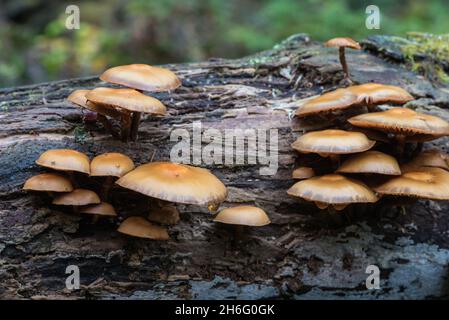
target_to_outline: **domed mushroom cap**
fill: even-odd
[[[428,150],[423,152],[418,155],[408,163],[404,164],[402,167],[404,172],[413,171],[421,167],[436,167],[444,169],[449,171],[449,156],[446,154],[438,150]]]
[[[390,85],[386,85],[375,83],[367,83],[365,84],[348,87],[347,90],[353,93],[358,96],[358,101],[374,105],[388,103],[403,104],[414,99],[407,91],[399,87]]]
[[[136,191],[149,196],[171,202],[190,204],[201,204],[220,203],[224,201],[227,195],[227,190],[223,183],[208,170],[187,165],[167,162],[153,162],[138,167],[121,178],[116,183],[122,187]]]
[[[269,225],[271,222],[265,211],[257,207],[253,206],[238,206],[224,209],[218,213],[214,220],[216,222],[235,225],[260,226]]]
[[[91,176],[110,176],[121,177],[130,171],[134,169],[135,166],[133,161],[127,156],[123,154],[119,153],[106,153],[101,155],[94,157],[91,163]]]
[[[43,173],[45,174],[40,174],[32,177],[28,179],[25,183],[23,187],[24,190],[42,191],[53,192],[69,192],[73,191],[73,187],[69,179],[57,174],[51,173]]]
[[[101,202],[100,199],[96,193],[90,190],[84,189],[76,189],[71,192],[61,195],[57,197],[53,200],[53,204],[58,205],[64,205],[81,206],[91,204],[98,204]]]
[[[387,175],[400,175],[401,171],[397,160],[393,157],[387,154],[377,151],[368,151],[352,156],[350,158],[343,162],[336,172],[347,173],[371,173]]]
[[[422,134],[438,135],[440,136],[449,135],[449,123],[438,117],[419,113],[407,108],[397,107],[386,111],[376,112],[358,115],[347,120],[353,125],[366,128],[371,128],[387,132],[398,133],[407,135]]]
[[[117,216],[117,214],[114,208],[111,204],[104,202],[102,202],[98,204],[89,205],[80,209],[80,212],[83,213],[98,215],[105,216]]]
[[[114,83],[141,90],[157,92],[171,90],[180,86],[181,82],[177,76],[171,71],[167,69],[143,64],[132,64],[130,65],[126,65],[114,67],[107,70],[100,76],[100,79],[107,82]]]
[[[363,133],[332,129],[317,131],[307,133],[299,137],[291,146],[298,151],[305,153],[317,153],[322,155],[335,154],[348,154],[366,151],[374,146],[375,142],[368,139]]]
[[[76,171],[88,174],[90,173],[90,167],[89,158],[84,154],[75,150],[67,149],[53,149],[44,152],[40,156],[36,161],[36,164],[53,169],[59,170],[70,171]]]
[[[296,110],[295,115],[299,118],[301,118],[315,114],[337,110],[345,109],[354,106],[359,105],[358,98],[355,94],[351,92],[346,89],[337,89],[337,90],[330,92],[324,94],[314,99],[308,101],[303,105]]]
[[[128,111],[162,115],[166,115],[166,107],[157,99],[145,95],[140,92],[133,89],[125,89],[103,88],[95,88],[86,94],[86,99],[96,104],[100,104],[128,110]]]
[[[312,177],[315,176],[315,172],[314,172],[313,168],[307,167],[299,167],[293,171],[292,176],[293,179],[307,179]]]
[[[128,218],[121,223],[118,229],[118,232],[135,237],[146,238],[156,240],[168,240],[169,236],[166,229],[164,227],[153,224],[142,217],[137,216],[133,216]]]
[[[92,102],[87,100],[86,95],[92,90],[76,90],[70,94],[67,98],[67,100],[81,107],[100,114],[106,116],[114,118],[120,118],[120,112],[112,108],[102,105],[96,104]]]
[[[320,203],[335,204],[366,203],[372,203],[377,201],[378,199],[374,193],[362,182],[337,174],[330,174],[311,178],[306,180],[300,181],[293,185],[287,192],[289,195],[302,198],[306,200]]]
[[[408,172],[398,177],[395,177],[375,188],[375,191],[380,194],[389,195],[404,196],[415,197],[438,200],[449,200],[449,172],[446,171],[440,168],[430,167],[424,167]]]
[[[348,37],[338,37],[336,38],[335,38],[328,40],[325,44],[326,47],[345,47],[358,50],[361,50],[360,44],[354,40]]]

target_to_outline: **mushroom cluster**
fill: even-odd
[[[419,198],[441,200],[449,200],[449,156],[437,150],[421,151],[423,142],[449,135],[449,123],[438,117],[417,112],[401,105],[414,99],[407,91],[399,87],[374,83],[369,83],[338,89],[307,101],[296,110],[295,117],[306,119],[315,117],[334,120],[330,129],[303,133],[291,146],[303,155],[299,160],[302,165],[293,171],[292,178],[301,180],[292,186],[287,193],[291,196],[312,202],[319,208],[333,212],[342,210],[354,203],[375,203],[381,196]],[[315,159],[307,158],[307,154],[317,154],[322,158],[328,158],[332,161]],[[351,114],[348,110],[357,111],[357,115]],[[378,110],[378,105],[383,105],[382,110]]]
[[[42,153],[36,161],[37,165],[64,172],[60,173],[43,173],[30,178],[25,182],[23,190],[45,192],[51,196],[53,205],[73,207],[73,213],[82,213],[95,215],[94,221],[100,216],[118,217],[115,209],[108,201],[114,181],[117,186],[148,196],[150,202],[146,216],[132,216],[125,218],[118,228],[118,232],[136,237],[158,240],[169,240],[168,230],[163,226],[176,224],[181,218],[175,204],[203,205],[207,207],[209,211],[215,212],[227,196],[227,188],[219,179],[208,170],[188,165],[169,162],[151,162],[136,167],[132,159],[122,153],[107,153],[96,156],[90,161],[86,155],[75,150],[63,149],[53,149]],[[214,221],[235,225],[262,226],[271,222],[263,210],[252,206],[242,206],[222,210],[216,217]],[[95,180],[98,186],[96,191],[78,187],[79,177],[75,176],[75,172],[81,173]]]
[[[146,114],[154,116],[163,116],[167,113],[166,108],[162,102],[155,98],[142,93],[142,91],[157,92],[174,90],[180,86],[181,82],[177,76],[171,71],[167,69],[141,64],[133,64],[110,68],[99,77],[103,81],[127,87],[128,88],[113,88],[101,87],[90,90],[76,90],[69,95],[67,99],[71,103],[88,110],[92,117],[102,124],[105,129],[111,133],[113,137],[120,138],[125,142],[129,140],[136,141],[142,114]],[[113,121],[120,122],[120,133],[114,128]]]

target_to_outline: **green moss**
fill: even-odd
[[[74,130],[75,141],[78,143],[83,144],[84,144],[88,134],[87,133],[84,126],[76,126]]]
[[[408,34],[408,41],[400,46],[406,60],[410,65],[411,69],[416,72],[422,74],[428,78],[440,82],[449,83],[449,76],[444,67],[449,65],[449,34],[437,35],[416,32]]]

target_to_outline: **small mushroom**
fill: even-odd
[[[347,120],[353,125],[364,128],[373,129],[389,133],[394,134],[398,144],[398,151],[402,156],[407,137],[412,137],[415,135],[432,135],[435,139],[439,137],[449,135],[449,123],[439,117],[423,114],[407,108],[398,107],[384,111],[358,115]]]
[[[137,216],[133,216],[128,218],[121,223],[118,229],[118,232],[135,237],[145,238],[155,240],[168,240],[169,236],[166,229],[164,227],[156,225],[150,222],[142,217]]]
[[[119,178],[126,174],[135,168],[134,162],[127,156],[123,154],[119,153],[107,153],[99,155],[93,158],[91,162],[91,176],[103,176],[107,177],[102,189],[101,196],[103,200],[107,200],[109,195],[110,188],[112,187],[114,181],[114,177]]]
[[[128,65],[124,65],[110,68],[103,73],[100,77],[101,80],[111,83],[119,84],[128,87],[144,91],[158,92],[176,89],[181,85],[181,82],[177,76],[171,71],[167,69],[143,64],[132,64]]]
[[[65,177],[58,174],[52,173],[43,173],[45,174],[40,174],[32,177],[27,180],[23,186],[23,190],[36,191],[47,192],[52,196],[52,192],[69,192],[73,191],[73,186],[69,179],[65,178]]]
[[[114,217],[118,216],[114,208],[111,204],[104,202],[100,202],[102,203],[90,205],[83,207],[80,209],[80,213],[93,214],[93,215],[104,216]]]
[[[86,96],[87,100],[99,105],[102,105],[114,108],[121,112],[121,126],[122,140],[126,141],[130,138],[131,132],[130,133],[132,123],[131,118],[132,113],[138,114],[139,120],[140,123],[140,114],[145,113],[155,115],[166,115],[166,107],[158,100],[152,97],[147,96],[136,90],[132,89],[96,88],[87,93]],[[138,123],[135,130],[137,134]],[[135,140],[136,135],[132,140]]]
[[[291,146],[296,150],[303,153],[316,153],[323,157],[330,157],[334,165],[339,162],[339,155],[346,154],[356,153],[365,151],[373,147],[376,141],[369,140],[363,133],[332,129],[317,131],[307,133],[299,137]]]
[[[168,162],[154,162],[139,166],[119,179],[116,183],[122,187],[144,194],[151,197],[170,202],[187,204],[204,205],[219,204],[224,201],[227,195],[227,190],[224,184],[207,169],[200,168],[183,164],[179,164]]]
[[[308,201],[314,202],[320,209],[328,208],[329,206],[338,211],[342,210],[347,206],[353,203],[375,203],[378,199],[374,193],[363,183],[357,180],[353,179],[337,174],[329,174],[323,176],[315,177],[305,180],[300,181],[293,185],[287,192],[290,196],[303,198]]]
[[[334,111],[346,109],[352,107],[359,106],[358,96],[345,88],[341,88],[334,91],[328,92],[316,98],[310,100],[305,103],[296,110],[295,115],[296,117],[301,118],[314,115],[321,115],[329,113]]]
[[[413,171],[406,172],[400,176],[389,179],[388,181],[373,189],[378,193],[384,195],[390,195],[404,197],[412,197],[436,200],[449,200],[449,172],[440,168],[432,167],[422,167]]]
[[[180,219],[180,215],[179,212],[175,206],[170,204],[166,204],[161,207],[155,208],[151,208],[148,216],[148,220],[159,223],[165,225],[174,225],[178,223]]]
[[[444,169],[449,171],[449,156],[441,151],[433,149],[434,150],[428,150],[421,153],[413,159],[408,163],[404,164],[401,168],[403,172],[407,172],[412,171],[421,167],[436,167]]]
[[[401,170],[397,161],[395,158],[387,154],[377,151],[367,151],[362,153],[354,155],[342,163],[342,165],[338,168],[337,172],[342,173],[359,173],[370,174],[393,175],[401,175]]]
[[[92,204],[99,204],[101,201],[97,194],[91,190],[83,189],[76,189],[71,192],[63,194],[56,197],[53,201],[53,205],[73,206],[74,212],[79,212],[78,207],[87,205]]]
[[[347,64],[345,56],[345,48],[349,48],[357,50],[361,50],[359,43],[350,38],[346,37],[339,37],[328,40],[325,44],[326,47],[338,47],[339,49],[339,57],[346,79],[347,79],[351,82]]]
[[[253,206],[248,206],[238,206],[234,207],[226,208],[220,211],[215,218],[213,222],[216,222],[233,225],[234,227],[234,240],[237,241],[243,233],[245,227],[249,226],[252,227],[258,227],[267,225],[271,223],[271,222],[265,211],[257,207]]]
[[[314,172],[313,168],[307,167],[301,167],[297,168],[293,171],[292,176],[293,179],[299,179],[299,180],[311,178],[311,177],[315,176],[315,172]]]

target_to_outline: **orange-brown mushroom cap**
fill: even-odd
[[[298,118],[302,118],[308,116],[321,113],[344,109],[354,106],[361,105],[358,101],[358,96],[344,88],[326,93],[316,98],[310,100],[301,106],[296,110],[295,114]]]
[[[232,207],[221,210],[217,215],[214,220],[216,222],[235,225],[258,226],[262,226],[270,224],[271,222],[265,211],[257,207],[253,206],[235,206],[237,207]]]
[[[377,151],[367,151],[362,153],[354,155],[342,163],[342,165],[338,168],[337,172],[344,173],[370,173],[388,175],[401,175],[401,170],[397,161],[395,158],[387,154]]]
[[[179,164],[167,162],[153,162],[138,167],[121,178],[116,183],[122,187],[136,191],[149,196],[171,202],[190,204],[200,204],[220,203],[224,201],[227,195],[227,190],[224,184],[208,170],[183,164]]]
[[[363,183],[357,180],[353,179],[337,174],[330,174],[322,176],[316,177],[300,181],[293,185],[287,192],[289,195],[302,198],[306,200],[320,203],[333,204],[367,203],[372,203],[377,201],[378,199],[374,193]]]
[[[104,81],[121,85],[140,90],[157,92],[162,91],[172,90],[180,86],[181,82],[177,76],[171,71],[167,69],[143,64],[133,64],[129,65],[126,65],[114,67],[107,70],[100,76],[100,79]]]
[[[96,104],[92,102],[87,100],[86,94],[92,90],[86,90],[82,89],[80,90],[76,90],[70,94],[67,98],[67,100],[81,107],[97,113],[102,115],[111,117],[116,119],[120,117],[120,112],[113,108],[108,107],[103,105]]]
[[[440,168],[432,167],[423,167],[413,171],[407,172],[400,176],[391,179],[374,189],[378,194],[388,195],[403,196],[414,197],[437,200],[449,200],[449,172],[446,171]]]
[[[326,47],[342,47],[349,48],[357,50],[361,50],[361,47],[359,43],[352,39],[348,37],[337,37],[327,41],[325,44]]]
[[[90,90],[84,89],[80,89],[72,92],[67,98],[68,101],[77,105],[85,107],[87,102],[86,95]]]
[[[166,107],[158,99],[145,95],[138,91],[133,89],[125,89],[103,88],[95,88],[87,93],[86,96],[87,100],[97,104],[123,109],[133,112],[139,112],[158,115],[166,115]]]
[[[104,202],[102,202],[98,204],[89,205],[80,209],[80,212],[83,213],[98,215],[105,216],[117,216],[117,214],[114,208],[111,204]]]
[[[442,136],[449,135],[449,123],[439,117],[423,114],[407,108],[398,107],[396,108],[392,108],[386,111],[376,112],[358,115],[347,120],[353,125],[366,128],[376,129],[381,131],[409,135],[421,134]]]
[[[315,172],[314,172],[313,168],[307,167],[301,167],[297,168],[293,171],[292,176],[293,179],[307,179],[312,177],[315,176]]]
[[[449,156],[445,153],[435,149],[433,150],[427,150],[422,152],[409,162],[401,166],[404,172],[413,171],[421,167],[436,167],[444,169],[449,171]]]
[[[118,232],[135,237],[146,238],[156,240],[168,240],[169,236],[166,229],[164,227],[156,225],[150,222],[142,217],[137,216],[133,216],[128,218],[121,223],[118,229]]]
[[[73,191],[73,187],[69,179],[58,174],[50,173],[43,173],[45,174],[40,174],[32,177],[28,179],[25,183],[23,187],[24,190],[42,191],[53,192],[69,192]]]
[[[100,155],[93,158],[91,162],[91,176],[110,176],[121,177],[135,168],[134,161],[127,156],[123,154],[119,153],[106,153]]]
[[[83,189],[76,189],[71,192],[60,195],[53,200],[53,204],[57,205],[61,205],[82,206],[92,204],[99,204],[101,201],[97,194],[91,190]]]
[[[90,167],[89,158],[84,154],[75,150],[67,149],[51,149],[53,150],[48,150],[41,154],[39,158],[36,160],[36,164],[53,169],[57,170],[70,171],[76,171],[88,174],[90,173]]]
[[[401,88],[396,86],[380,84],[376,83],[367,83],[360,85],[352,86],[347,88],[348,91],[353,93],[353,94],[357,95],[359,102],[374,105],[389,103],[398,104],[403,104],[410,101],[414,99],[407,91]]]
[[[337,154],[347,154],[361,152],[365,151],[373,147],[376,142],[368,139],[365,134],[359,132],[355,132],[333,129],[329,129],[327,130],[309,132],[299,137],[291,146],[296,150],[305,153],[317,153],[322,155]]]

